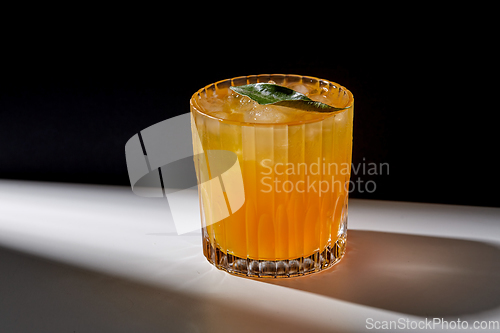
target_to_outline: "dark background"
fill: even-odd
[[[395,25],[362,28],[335,32],[327,29],[312,30],[308,40],[293,41],[293,29],[287,31],[287,41],[273,38],[272,31],[258,31],[265,41],[255,39],[255,34],[245,34],[220,27],[213,30],[194,30],[185,34],[143,34],[122,27],[92,33],[85,29],[21,32],[2,41],[3,58],[0,78],[0,178],[66,182],[129,185],[124,149],[126,141],[137,132],[169,117],[189,111],[189,99],[196,90],[212,82],[241,75],[275,73],[311,75],[337,82],[354,92],[355,102],[353,163],[389,163],[389,174],[373,175],[353,175],[353,181],[374,181],[377,189],[372,193],[354,191],[350,197],[500,207],[497,191],[497,131],[494,104],[490,101],[499,83],[490,75],[497,69],[489,59],[491,51],[473,33],[457,24],[424,29]]]

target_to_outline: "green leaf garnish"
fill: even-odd
[[[269,83],[257,83],[255,84],[251,84],[240,86],[231,86],[230,89],[237,93],[248,97],[261,105],[276,105],[300,109],[305,111],[324,112],[332,112],[347,109],[345,108],[338,108],[319,102],[313,101],[305,95],[283,86]]]

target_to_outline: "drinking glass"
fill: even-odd
[[[198,177],[203,249],[205,257],[215,266],[232,274],[251,277],[269,277],[276,278],[300,276],[321,271],[336,264],[345,254],[348,210],[348,199],[352,149],[353,95],[345,87],[330,81],[313,77],[295,75],[268,74],[238,77],[213,83],[197,91],[190,100],[193,138],[194,155],[203,157],[194,159]],[[261,82],[272,82],[310,95],[311,98],[345,110],[328,113],[302,111],[281,107],[265,106],[251,107],[249,101],[237,95],[236,102],[229,101],[236,95],[228,87]],[[236,157],[237,172],[219,172],[214,177],[211,166],[217,159],[212,152],[231,151]]]

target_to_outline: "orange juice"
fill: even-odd
[[[263,277],[286,277],[302,275],[318,271],[331,266],[340,260],[344,253],[346,232],[348,188],[350,175],[352,140],[353,98],[349,91],[336,83],[311,77],[292,75],[261,75],[236,78],[215,83],[204,88],[194,94],[191,100],[192,126],[199,136],[199,141],[194,143],[195,154],[215,150],[233,151],[237,156],[244,188],[244,204],[233,212],[229,207],[227,216],[218,214],[218,209],[229,202],[231,179],[227,177],[221,185],[224,196],[215,200],[214,188],[200,183],[199,189],[202,218],[204,253],[208,260],[218,267],[234,274]],[[285,86],[302,93],[315,101],[346,109],[330,113],[303,111],[289,107],[270,105],[260,105],[248,98],[231,91],[228,87],[259,82],[270,82]]]

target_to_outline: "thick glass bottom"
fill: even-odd
[[[329,245],[321,252],[316,252],[309,256],[285,260],[267,261],[269,260],[256,260],[248,258],[243,258],[225,253],[218,248],[213,246],[207,237],[203,237],[203,242],[204,254],[208,261],[218,268],[234,275],[250,277],[271,278],[284,278],[301,276],[321,271],[333,266],[339,262],[344,255],[346,244],[346,235],[345,231],[336,241],[333,245]]]

